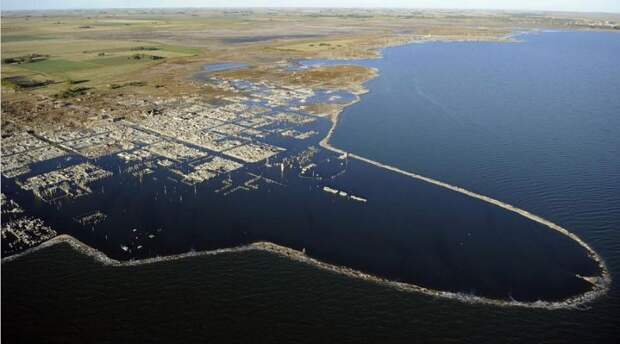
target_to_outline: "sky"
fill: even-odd
[[[596,12],[611,12],[620,13],[620,0],[63,0],[0,0],[2,10],[77,9],[120,8],[187,7],[333,7],[406,8],[432,8],[477,9],[533,10]]]

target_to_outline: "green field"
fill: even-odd
[[[185,47],[155,42],[145,42],[104,40],[99,44],[89,40],[71,40],[40,39],[33,35],[26,35],[3,45],[3,57],[23,56],[41,52],[51,55],[49,59],[43,61],[18,64],[2,64],[3,76],[20,76],[33,77],[38,76],[45,79],[63,80],[67,78],[78,79],[87,79],[91,81],[90,86],[96,86],[100,81],[105,84],[125,80],[128,74],[137,72],[144,68],[169,59],[181,58],[199,55],[203,49],[189,47]],[[139,54],[142,58],[133,58]],[[15,34],[12,38],[19,38]]]
[[[2,35],[1,40],[4,45],[4,43],[19,42],[27,41],[44,40],[51,40],[56,38],[54,36],[32,35],[26,35],[14,34],[12,35]]]
[[[232,61],[254,64],[268,64],[289,59],[373,58],[380,48],[430,36],[438,40],[496,40],[512,32],[515,26],[525,30],[529,27],[594,28],[602,22],[619,22],[618,15],[601,15],[576,19],[570,14],[557,13],[552,16],[515,16],[499,12],[464,14],[460,12],[434,11],[421,15],[417,12],[377,10],[371,13],[366,10],[336,10],[326,12],[322,10],[286,11],[239,11],[204,9],[181,10],[110,10],[41,12],[33,13],[2,13],[0,46],[3,59],[46,54],[49,58],[44,61],[19,64],[2,64],[2,78],[15,77],[54,82],[30,90],[37,93],[52,93],[65,86],[64,80],[88,80],[87,85],[95,90],[109,90],[109,85],[141,80],[154,85],[169,84],[175,77],[182,83],[205,63]],[[11,89],[2,96],[28,98],[28,94]],[[136,54],[147,55],[139,59],[132,58]],[[154,61],[150,56],[164,57]]]
[[[133,59],[128,56],[112,56],[108,57],[104,57],[83,61],[96,67],[107,66],[117,66],[127,64],[136,64],[143,63],[150,60],[143,59],[139,60]]]
[[[18,66],[33,71],[47,74],[64,73],[68,72],[88,69],[98,67],[96,64],[85,62],[80,62],[61,59],[52,59],[33,63],[22,64]]]

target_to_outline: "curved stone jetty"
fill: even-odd
[[[188,252],[182,254],[136,260],[120,261],[109,257],[103,253],[89,246],[69,235],[62,234],[22,253],[1,259],[3,264],[48,247],[63,243],[67,243],[75,250],[91,257],[97,262],[107,266],[118,267],[137,266],[168,261],[174,261],[194,257],[254,251],[264,251],[327,271],[370,282],[376,283],[405,292],[411,292],[469,303],[473,303],[507,307],[533,308],[554,310],[559,309],[577,309],[589,302],[605,294],[609,287],[610,280],[608,275],[598,279],[593,285],[593,289],[585,293],[559,301],[546,301],[524,302],[520,301],[495,299],[467,294],[432,289],[413,284],[389,280],[346,267],[326,263],[308,256],[303,252],[269,242],[258,242],[242,246],[205,251]]]
[[[323,148],[378,167],[383,169],[410,177],[472,197],[518,214],[558,232],[568,237],[576,242],[586,250],[590,258],[597,262],[601,271],[601,276],[575,276],[585,280],[592,284],[592,289],[582,294],[574,296],[558,301],[542,301],[526,302],[514,300],[495,299],[462,293],[439,290],[428,288],[414,284],[394,281],[369,274],[350,268],[327,263],[308,256],[302,252],[270,242],[258,242],[236,247],[196,252],[191,252],[175,255],[136,260],[122,261],[116,260],[68,235],[60,235],[22,253],[7,257],[2,259],[2,263],[9,262],[28,254],[60,243],[67,243],[74,249],[92,257],[101,264],[117,267],[145,265],[165,261],[172,261],[197,256],[204,256],[252,251],[265,251],[324,270],[354,278],[376,283],[405,292],[411,292],[469,303],[483,304],[495,306],[552,309],[580,308],[585,304],[607,293],[611,283],[611,278],[604,260],[586,243],[573,233],[562,227],[552,222],[532,213],[504,202],[468,190],[457,186],[407,171],[354,154],[332,146],[329,141],[335,129],[338,119],[337,115],[332,118],[332,125],[327,135],[320,143]],[[359,97],[347,106],[360,100]]]
[[[61,243],[67,243],[74,249],[92,257],[101,264],[117,267],[145,265],[165,261],[170,261],[193,257],[252,251],[265,251],[324,270],[354,278],[376,283],[405,292],[413,292],[431,296],[464,302],[497,306],[552,309],[578,308],[591,301],[607,293],[611,283],[611,278],[607,267],[603,259],[586,243],[573,233],[562,227],[552,222],[518,207],[472,191],[428,177],[411,172],[357,155],[332,146],[329,141],[337,125],[339,114],[335,114],[332,118],[332,125],[327,134],[319,144],[324,148],[331,151],[389,171],[420,180],[494,205],[522,216],[543,225],[568,237],[578,243],[598,265],[601,272],[600,276],[576,276],[592,284],[592,289],[582,294],[574,296],[558,301],[542,301],[526,302],[514,300],[497,299],[462,293],[439,290],[428,288],[414,284],[394,281],[366,273],[350,268],[327,263],[308,256],[302,252],[270,242],[258,242],[241,246],[206,251],[192,252],[168,256],[126,261],[115,260],[69,235],[60,235],[22,253],[7,257],[2,259],[2,263],[10,262],[30,253]],[[358,90],[356,99],[345,106],[352,105],[360,100],[359,96],[368,90]]]
[[[490,197],[444,182],[408,171],[348,152],[333,146],[329,142],[339,119],[339,114],[332,118],[332,125],[325,138],[319,142],[322,147],[331,151],[383,169],[413,178],[475,198],[515,213],[541,224],[566,236],[576,242],[587,251],[588,256],[598,264],[601,274],[597,277],[575,276],[593,284],[593,289],[579,296],[570,298],[560,302],[546,302],[542,301],[532,302],[505,301],[441,291],[432,290],[413,285],[390,281],[385,282],[401,288],[406,284],[406,289],[413,289],[423,293],[459,299],[463,301],[513,306],[521,306],[556,309],[571,305],[581,304],[607,292],[611,283],[611,276],[604,260],[585,242],[575,234],[564,228],[544,218],[512,205]],[[349,105],[359,101],[359,98]]]

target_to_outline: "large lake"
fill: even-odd
[[[478,43],[444,43],[416,44],[384,50],[385,59],[363,62],[379,69],[382,76],[366,84],[372,92],[364,96],[363,101],[345,110],[332,141],[335,146],[390,164],[495,197],[547,217],[597,241],[597,234],[610,234],[604,229],[617,226],[620,218],[620,72],[617,59],[620,49],[620,36],[616,33],[547,32],[520,36],[526,43],[512,44]]]
[[[613,276],[620,273],[620,71],[616,61],[620,53],[620,35],[613,33],[547,32],[521,36],[525,43],[439,43],[417,44],[385,49],[383,59],[358,62],[378,68],[382,75],[366,84],[371,92],[343,112],[331,144],[355,153],[479,192],[534,212],[572,230],[592,246],[606,261]],[[142,325],[139,309],[170,310],[173,304],[185,305],[174,320],[182,316],[184,327],[206,316],[212,325],[202,325],[213,337],[224,336],[216,319],[246,319],[249,314],[260,314],[261,320],[233,335],[250,338],[262,328],[277,328],[293,337],[311,323],[325,329],[325,335],[340,333],[341,325],[359,339],[382,333],[400,338],[441,333],[444,339],[485,336],[541,341],[552,327],[554,338],[610,340],[615,328],[614,322],[620,309],[619,291],[614,283],[609,295],[593,303],[588,311],[529,311],[469,305],[412,294],[404,295],[393,290],[316,271],[305,266],[260,254],[194,258],[179,262],[120,269],[96,266],[58,247],[3,266],[3,296],[11,294],[10,300],[3,298],[3,314],[22,314],[16,321],[38,320],[41,314],[27,309],[45,309],[46,317],[68,303],[73,327],[53,329],[54,333],[76,335],[87,322],[104,319],[99,328],[108,337],[124,339],[130,328],[116,326],[119,314]],[[380,184],[399,185],[401,178],[355,165],[337,185],[386,200],[372,209],[392,224],[407,223],[415,219],[419,232],[387,229],[377,234],[376,219],[350,205],[331,202],[331,216],[337,218],[338,211],[361,215],[355,222],[363,224],[356,237],[351,228],[339,232],[342,224],[290,206],[277,230],[254,229],[250,238],[223,238],[231,242],[270,238],[298,248],[310,246],[310,253],[362,269],[384,271],[384,275],[444,288],[504,298],[514,296],[505,285],[518,281],[518,298],[529,299],[568,296],[583,286],[562,284],[576,269],[592,272],[593,266],[581,262],[577,249],[546,230],[498,212],[417,182],[394,191],[389,199]],[[375,248],[392,247],[405,237],[402,250],[389,255],[376,254]],[[363,260],[366,245],[375,252],[374,266]],[[306,217],[303,228],[292,230],[287,226],[298,217]],[[421,208],[408,213],[402,203],[413,202]],[[93,303],[110,314],[87,312]],[[248,231],[241,217],[235,236]],[[131,339],[147,338],[148,332],[133,332]],[[534,282],[548,270],[548,284]],[[240,204],[258,196],[243,196],[231,203]],[[428,274],[424,267],[451,274]],[[536,293],[528,294],[528,283],[536,284]],[[296,194],[307,186],[290,184]],[[324,199],[318,193],[305,202]],[[324,240],[331,237],[334,247],[325,246]],[[443,203],[445,209],[422,205]],[[33,279],[47,281],[41,285],[28,283]],[[80,290],[77,300],[67,290]],[[74,259],[81,272],[65,260]],[[217,314],[205,315],[205,309],[215,309]],[[430,257],[423,265],[415,258]],[[175,285],[155,290],[153,285]],[[461,267],[472,269],[459,275]],[[463,242],[465,253],[456,249]],[[52,297],[31,297],[50,293]],[[48,264],[57,266],[53,273]]]
[[[386,49],[383,59],[361,62],[380,69],[381,76],[367,84],[371,92],[359,103],[345,110],[331,143],[336,146],[390,164],[479,192],[529,210],[568,228],[590,243],[604,258],[613,274],[620,270],[620,69],[617,59],[620,53],[620,34],[611,32],[545,32],[518,36],[524,43],[510,44],[482,43],[444,43],[416,44]]]

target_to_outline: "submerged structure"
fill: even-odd
[[[14,123],[15,131],[3,133],[2,146],[3,205],[2,252],[4,259],[13,259],[26,250],[65,241],[102,262],[118,266],[148,263],[162,256],[174,259],[198,252],[209,254],[248,250],[266,250],[331,271],[386,284],[404,290],[474,302],[514,306],[557,308],[576,306],[606,292],[611,281],[604,261],[584,242],[564,228],[521,209],[477,193],[343,151],[328,144],[338,119],[305,111],[306,107],[318,102],[347,106],[360,98],[348,90],[316,90],[304,87],[207,76],[203,82],[233,94],[222,98],[219,105],[210,104],[199,96],[151,100],[157,110],[144,113],[141,120],[107,118],[80,129],[32,127],[24,123]],[[546,259],[561,250],[563,258]]]

